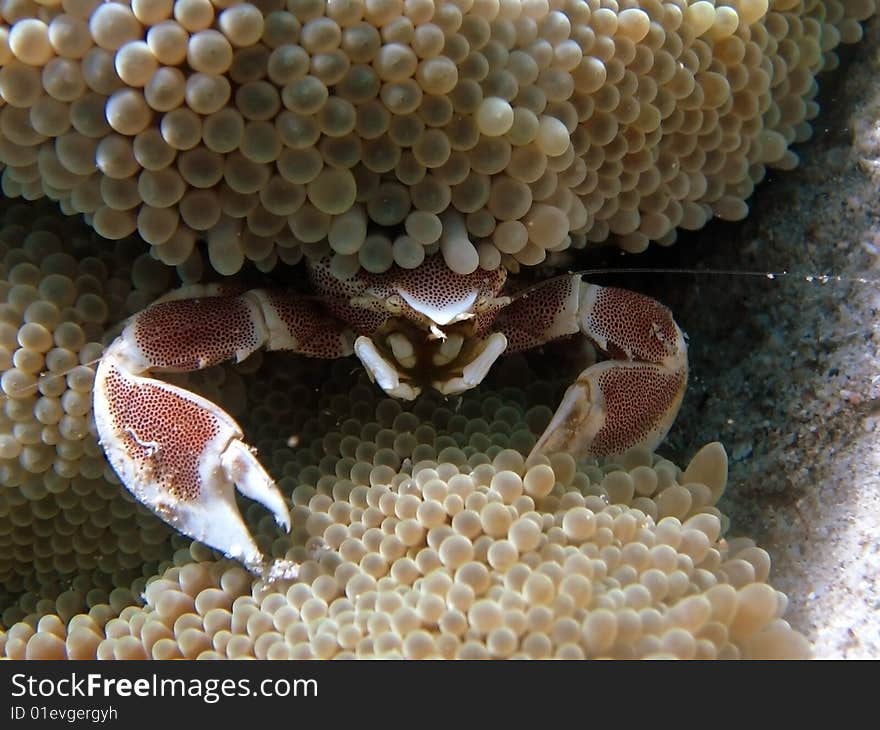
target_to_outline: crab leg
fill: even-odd
[[[561,403],[532,452],[566,451],[577,457],[618,455],[636,446],[655,449],[666,435],[680,407],[688,376],[687,350],[684,336],[667,308],[655,300],[624,289],[602,287],[582,282],[578,275],[555,279],[530,291],[505,310],[497,322],[512,344],[508,351],[529,347],[580,331],[612,359],[595,364],[584,370],[566,392]]]
[[[235,503],[234,489],[269,508],[280,527],[290,530],[289,510],[275,484],[243,440],[242,430],[231,416],[213,403],[193,393],[148,376],[151,371],[192,371],[230,359],[242,360],[259,347],[290,350],[317,357],[333,357],[350,354],[352,337],[334,320],[320,313],[314,303],[278,292],[258,290],[227,296],[215,289],[195,287],[169,297],[134,316],[101,358],[94,387],[94,411],[100,441],[118,477],[137,499],[178,530],[239,560],[256,573],[262,571],[263,557],[243,521]]]

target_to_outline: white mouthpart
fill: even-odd
[[[465,293],[461,299],[448,302],[441,308],[435,307],[415,297],[410,293],[402,289],[398,289],[400,295],[412,309],[427,317],[437,325],[442,326],[458,321],[469,318],[473,316],[472,310],[479,293],[477,288]]]
[[[389,395],[406,400],[413,400],[421,393],[419,388],[400,381],[400,374],[396,367],[379,352],[371,339],[365,336],[359,336],[354,344],[355,355],[359,358],[371,379],[375,382]]]
[[[503,333],[494,333],[485,340],[484,348],[475,359],[463,368],[462,376],[453,378],[444,382],[434,382],[434,387],[440,392],[446,395],[461,393],[480,384],[498,357],[506,350],[508,342]]]

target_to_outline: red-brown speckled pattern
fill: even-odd
[[[281,290],[267,290],[265,293],[268,301],[281,321],[295,340],[297,353],[311,357],[331,359],[351,354],[351,346],[341,337],[346,328],[345,324],[328,314],[319,302],[305,299],[292,293]]]
[[[309,276],[315,291],[333,314],[343,320],[359,334],[371,335],[392,315],[383,304],[393,295],[400,299],[401,310],[399,315],[420,324],[425,318],[410,308],[397,294],[401,290],[434,309],[441,309],[461,299],[476,288],[480,296],[491,298],[498,294],[506,281],[507,270],[479,270],[467,275],[454,274],[446,265],[440,254],[428,257],[418,268],[410,270],[395,266],[385,273],[373,274],[363,271],[345,281],[339,281],[330,272],[329,259],[310,263]],[[478,330],[485,331],[494,320],[494,311],[480,315]],[[369,294],[375,300],[353,307],[348,304],[349,300]]]
[[[577,325],[569,332],[561,332],[550,338],[547,334],[554,326],[558,317],[566,312],[566,307],[571,300],[572,288],[578,285],[579,280],[572,276],[567,275],[549,280],[518,297],[500,312],[494,330],[504,333],[508,340],[507,354],[522,351],[577,332]]]
[[[382,325],[389,316],[388,312],[377,303],[371,309],[364,306],[351,306],[349,303],[351,299],[362,296],[368,287],[368,274],[361,272],[356,276],[341,282],[331,274],[329,258],[316,262],[309,262],[308,270],[310,281],[320,301],[326,309],[360,335],[371,335]]]
[[[216,419],[199,405],[189,401],[162,387],[162,383],[138,382],[128,379],[118,368],[113,367],[108,374],[105,383],[106,400],[115,431],[119,434],[125,451],[136,466],[141,481],[155,483],[174,498],[183,501],[196,501],[202,490],[198,469],[201,456],[205,453],[207,444],[219,434],[219,427]]]
[[[182,371],[196,370],[231,359],[238,350],[250,350],[262,344],[255,329],[250,309],[240,296],[220,296],[162,302],[154,305],[141,312],[135,320],[134,335],[136,344],[153,367]]]
[[[678,341],[678,331],[669,309],[655,300],[628,290],[616,288],[599,288],[587,321],[588,336],[592,334],[608,340],[607,352],[613,357],[658,363],[666,357],[674,354]]]
[[[604,424],[599,430],[589,448],[589,455],[606,455],[623,453],[634,445],[642,443],[667,420],[670,409],[677,408],[676,401],[681,398],[686,380],[686,372],[667,372],[651,365],[632,365],[627,367],[608,368],[598,376],[598,384],[605,399],[606,417]],[[635,413],[639,418],[632,418]]]
[[[506,305],[502,304],[492,305],[492,306],[486,310],[475,314],[474,321],[474,337],[483,337],[491,332],[500,331],[496,325],[499,315],[503,312]],[[513,352],[508,349],[504,351],[507,353]]]
[[[453,303],[462,299],[464,294],[476,289],[480,296],[493,297],[499,293],[506,280],[506,269],[488,271],[479,268],[468,275],[459,275],[450,270],[440,254],[428,257],[417,269],[409,270],[395,267],[390,278],[395,288],[405,291],[413,298],[435,309],[443,309]]]

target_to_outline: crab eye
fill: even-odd
[[[402,314],[404,310],[404,302],[399,295],[390,295],[386,301],[386,308],[391,314],[398,315]]]

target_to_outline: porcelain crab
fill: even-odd
[[[578,458],[621,453],[639,444],[655,449],[675,418],[685,389],[688,371],[685,338],[668,309],[655,300],[629,291],[584,283],[578,274],[566,274],[511,294],[505,293],[507,274],[503,269],[460,275],[451,272],[438,254],[412,270],[394,268],[383,274],[362,273],[342,282],[332,277],[328,260],[308,263],[311,294],[269,289],[234,291],[222,285],[197,285],[173,292],[131,318],[103,355],[94,384],[94,411],[101,444],[118,476],[135,497],[176,529],[239,560],[257,574],[265,570],[264,561],[236,506],[234,489],[267,507],[284,530],[290,528],[289,508],[232,417],[207,399],[152,377],[155,373],[197,370],[230,359],[240,361],[259,348],[289,351],[316,358],[358,357],[372,379],[391,396],[412,400],[427,386],[451,395],[478,386],[497,358],[580,332],[611,358],[588,367],[569,388],[533,452],[566,450]]]

